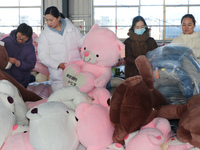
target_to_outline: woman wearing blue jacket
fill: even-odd
[[[33,44],[32,43],[32,34],[33,32],[32,27],[31,27],[24,23],[21,23],[16,30],[11,31],[10,35],[1,40],[4,42],[4,46],[7,52],[9,57],[9,61],[12,65],[10,69],[5,69],[4,71],[11,75],[15,80],[22,84],[25,88],[28,86],[30,77],[31,70],[35,67],[36,59],[35,48]]]

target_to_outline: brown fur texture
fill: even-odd
[[[15,85],[20,92],[22,96],[24,101],[34,101],[41,100],[42,98],[36,94],[28,90],[22,85],[18,82],[11,76],[2,70],[7,66],[9,60],[8,55],[5,49],[1,44],[0,46],[0,58],[1,56],[0,63],[0,80],[6,80],[10,81],[13,85]]]
[[[199,117],[200,111],[200,94],[196,94],[189,99],[186,104],[182,105],[168,105],[160,107],[160,108],[157,115],[158,117],[162,117],[168,119],[179,119],[179,125],[177,129],[177,136],[178,140],[185,143],[188,142],[196,147],[200,148],[200,121]]]
[[[167,104],[166,100],[160,92],[154,88],[154,82],[152,69],[150,64],[146,56],[142,55],[136,59],[136,64],[139,71],[140,75],[134,76],[128,78],[116,88],[111,99],[110,104],[110,119],[114,126],[115,130],[114,129],[113,139],[115,143],[119,143],[124,144],[124,139],[128,134],[140,129],[140,127],[146,125],[156,117],[157,110],[163,105]]]

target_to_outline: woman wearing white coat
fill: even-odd
[[[70,61],[78,59],[80,59],[80,54],[78,49],[81,47],[82,41],[83,40],[82,35],[78,29],[73,25],[69,19],[65,18],[64,18],[63,14],[61,14],[55,6],[52,6],[47,8],[45,12],[46,24],[47,24],[43,31],[41,33],[39,37],[38,46],[38,55],[39,59],[43,64],[47,66],[50,74],[50,79],[53,92],[62,87],[63,87],[63,70],[65,69],[65,65]]]
[[[193,15],[191,14],[187,14],[183,16],[181,20],[182,30],[183,31],[177,38],[173,39],[171,43],[180,43],[184,44],[188,46],[193,49],[194,54],[197,58],[200,64],[200,31],[196,32],[194,30],[196,21]]]

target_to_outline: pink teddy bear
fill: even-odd
[[[121,50],[124,50],[125,48],[124,44],[118,39],[114,32],[106,28],[101,28],[97,26],[99,25],[94,24],[91,29],[86,35],[82,45],[81,52],[82,59],[68,63],[64,71],[64,85],[67,86],[71,86],[71,85],[79,87],[82,92],[86,93],[98,103],[102,105],[107,107],[107,101],[110,97],[110,93],[105,89],[106,84],[108,83],[111,78],[112,70],[111,72],[111,67],[117,64],[119,57],[120,59]]]

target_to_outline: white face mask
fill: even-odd
[[[142,29],[134,29],[134,33],[138,35],[142,35],[146,30],[145,28],[140,28]]]

